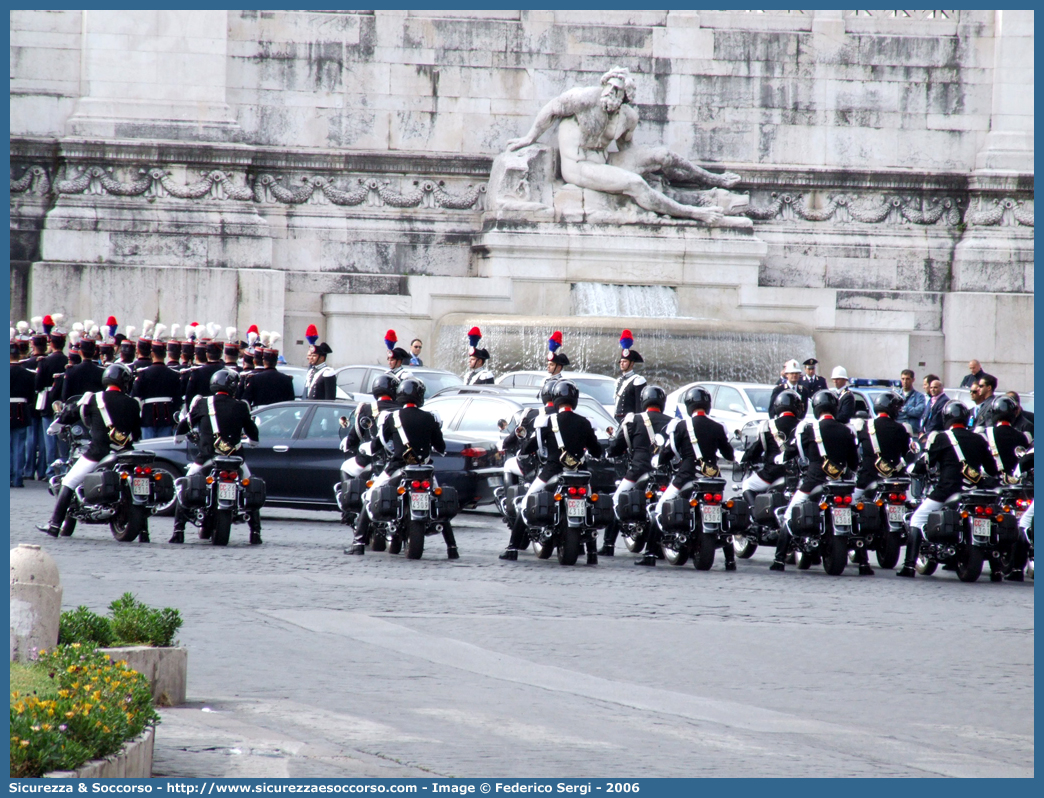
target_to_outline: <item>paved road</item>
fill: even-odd
[[[768,552],[760,551],[736,573],[686,568],[635,568],[630,557],[604,558],[597,567],[564,568],[523,553],[516,564],[497,561],[506,530],[494,515],[470,513],[458,519],[459,562],[448,562],[432,537],[422,562],[369,552],[363,559],[342,555],[346,533],[332,513],[265,512],[263,547],[248,547],[245,527],[234,528],[232,545],[221,551],[193,538],[186,546],[116,544],[105,527],[80,527],[73,538],[53,541],[30,527],[49,515],[51,500],[38,484],[12,493],[11,542],[41,542],[60,565],[66,607],[84,604],[99,611],[128,589],[150,605],[179,607],[186,621],[180,639],[190,649],[189,706],[164,711],[156,746],[156,774],[174,776],[408,776],[435,774],[450,776],[1033,776],[1033,584],[960,584],[949,571],[910,582],[881,571],[874,577],[828,577],[819,569],[770,574]],[[169,538],[171,520],[153,519],[154,540]]]

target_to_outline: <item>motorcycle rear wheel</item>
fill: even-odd
[[[386,544],[388,553],[391,555],[396,555],[401,554],[403,546],[403,538],[398,534],[393,534],[388,541],[383,530],[380,534],[382,539]]]
[[[148,516],[148,510],[147,506],[130,503],[122,503],[118,506],[115,514],[110,522],[110,527],[113,537],[120,542],[134,542],[145,529]]]
[[[844,572],[848,559],[848,540],[841,536],[831,534],[826,538],[823,550],[822,561],[825,572],[832,576],[839,576]]]
[[[422,558],[424,547],[426,526],[424,522],[419,520],[410,520],[407,527],[408,535],[407,558],[415,560]]]
[[[749,535],[733,534],[733,543],[736,556],[742,559],[749,559],[756,551],[758,547],[757,539]]]
[[[560,542],[558,548],[558,560],[561,565],[572,566],[577,562],[582,545],[582,530],[578,527],[569,526],[567,518],[562,513],[559,531]]]
[[[983,550],[970,544],[965,544],[963,551],[959,553],[956,568],[959,580],[966,583],[972,583],[978,580],[983,570],[984,558]]]
[[[227,546],[229,542],[232,523],[232,509],[224,510],[218,509],[213,512],[213,522],[211,542],[213,546]]]
[[[901,533],[889,531],[886,531],[876,547],[876,555],[877,561],[880,567],[886,569],[892,569],[897,565],[900,555],[900,550],[903,540]]]
[[[694,559],[694,565],[697,570],[706,571],[711,569],[713,565],[715,557],[718,536],[716,532],[705,532],[700,534],[699,539],[699,546]]]

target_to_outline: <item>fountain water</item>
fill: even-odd
[[[442,318],[436,327],[433,366],[460,372],[466,370],[467,330],[476,325],[483,331],[482,345],[491,352],[490,368],[498,374],[516,370],[545,369],[548,337],[555,329],[563,331],[563,348],[572,362],[568,370],[614,375],[618,373],[620,331],[627,326],[635,335],[634,347],[643,355],[646,364],[638,369],[649,381],[669,391],[693,380],[712,380],[775,383],[783,363],[792,357],[801,361],[816,354],[810,330],[797,324],[746,322],[741,325],[713,320],[646,318],[627,318],[626,323],[614,316],[533,317],[450,314]]]
[[[578,282],[571,285],[571,315],[576,316],[665,318],[674,318],[678,316],[678,301],[675,289],[660,285],[617,285],[589,282]]]

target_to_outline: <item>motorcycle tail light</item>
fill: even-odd
[[[558,493],[557,492],[554,496],[554,501],[558,502],[562,500],[563,498],[562,494]]]
[[[889,494],[888,498],[890,502],[896,502],[900,499],[899,498],[898,494],[893,493]]]
[[[705,493],[703,497],[704,501],[707,502],[711,502],[714,498],[713,494],[709,493]]]
[[[985,514],[988,515],[993,515],[995,509],[991,506],[989,506],[984,509]]]
[[[969,517],[969,513],[966,511],[962,511],[961,513],[961,517],[962,519],[966,519]]]
[[[397,493],[400,495],[405,494],[406,490],[405,486],[399,486],[397,489]]]
[[[578,490],[578,494],[581,496],[585,496],[587,493],[587,489],[584,487],[580,487]]]
[[[722,501],[723,497],[723,495],[719,493],[715,494],[714,495],[714,502],[718,502]]]
[[[434,495],[439,496],[441,496],[442,492],[443,492],[441,487],[435,487],[433,491]]]
[[[694,498],[690,502],[690,506],[695,508],[698,504],[698,500]]]
[[[213,476],[207,476],[206,479],[206,483],[209,485],[213,484],[215,480]]]
[[[833,497],[833,500],[835,504],[839,505],[843,503],[843,497],[838,495]]]
[[[862,511],[864,508],[864,504],[861,502],[855,505],[855,509],[858,511]]]
[[[904,493],[899,495],[899,500],[903,502],[905,502],[907,498],[906,494]]]
[[[367,480],[366,483],[367,488],[372,487],[373,485],[373,480]]]
[[[733,508],[735,504],[733,500],[729,500],[725,505],[727,508],[731,509]]]
[[[245,486],[249,486],[250,482],[250,478],[244,478],[242,481],[242,485]]]
[[[411,487],[415,489],[420,489],[421,485],[420,481],[416,480],[415,480],[411,482]]]
[[[575,487],[570,487],[566,490],[570,496],[576,496],[578,492],[577,488]]]
[[[421,487],[424,489],[428,489],[432,486],[431,485],[430,481],[426,480],[425,480],[421,482]]]
[[[996,520],[999,522],[1003,521],[1004,520],[1004,516],[1003,514],[999,514],[996,516]]]
[[[652,499],[654,495],[652,491],[647,491],[644,496],[648,499]]]
[[[141,467],[135,467],[134,470],[134,474],[136,475],[140,475],[143,471]]]
[[[599,495],[596,493],[592,493],[589,499],[593,502],[597,502],[599,499]]]
[[[1005,513],[1010,512],[1011,512],[1012,509],[1010,505],[1004,505],[1002,509]]]
[[[850,505],[852,502],[852,496],[848,495],[843,497],[843,503],[846,505]]]
[[[152,469],[149,467],[147,467],[143,469],[143,473],[147,475],[152,473]]]
[[[821,502],[819,506],[821,510],[826,510],[829,505],[825,502]]]

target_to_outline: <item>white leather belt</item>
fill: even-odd
[[[23,397],[10,397],[10,402],[13,403],[25,403],[28,401]]]
[[[174,400],[170,397],[154,397],[152,398],[144,399],[142,404],[160,403],[158,402],[170,403]]]

